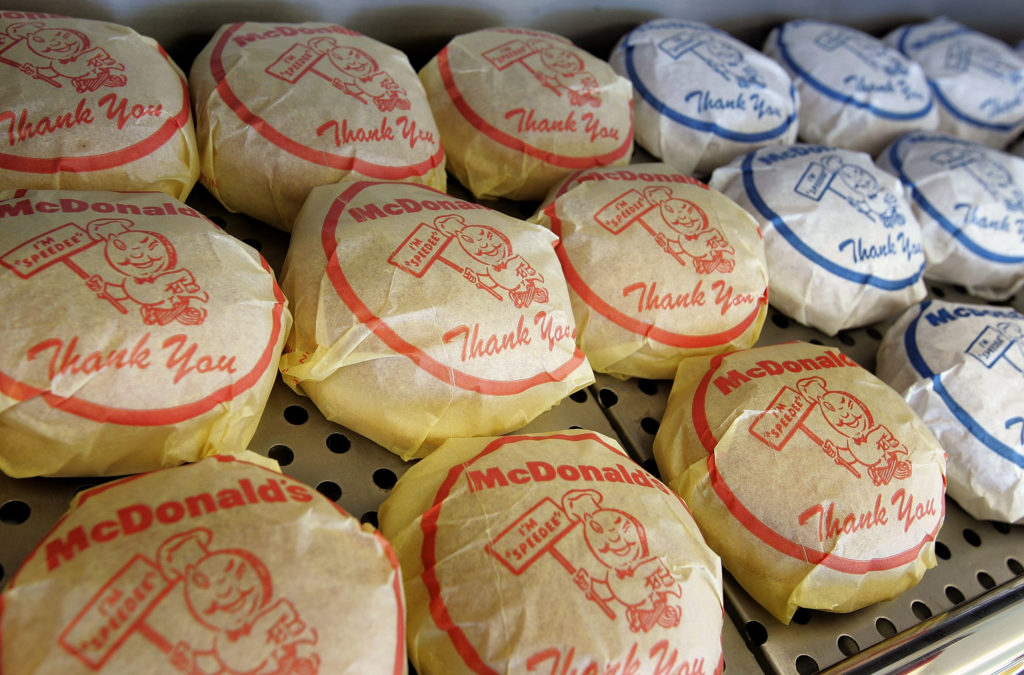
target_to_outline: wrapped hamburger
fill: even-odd
[[[218,452],[241,452],[254,434],[275,378],[277,363],[291,319],[271,269],[254,250],[224,232],[193,209],[159,193],[40,191],[7,192],[0,201],[0,296],[5,316],[0,328],[0,470],[14,477],[41,475],[116,475],[172,466]]]
[[[893,315],[924,298],[926,291],[922,276],[925,265],[921,228],[899,181],[875,165],[867,154],[823,146],[797,145],[759,149],[715,171],[709,184],[749,210],[757,219],[764,233],[769,272],[771,305],[798,321],[832,336],[844,329],[862,326]]]
[[[629,164],[633,146],[632,89],[627,79],[618,76],[608,64],[578,48],[561,36],[539,31],[510,28],[491,28],[457,36],[419,72],[454,176],[478,198],[541,199],[554,184],[575,170],[600,166]]]
[[[686,360],[678,371],[653,448],[661,474],[689,506],[709,545],[722,557],[722,563],[751,596],[783,623],[788,623],[798,607],[845,613],[896,596],[919,581],[925,570],[935,565],[934,539],[944,518],[945,456],[936,439],[898,394],[839,351],[799,342]]]
[[[777,27],[769,36],[763,50],[782,65],[795,81],[800,96],[799,134],[802,141],[862,151],[874,156],[902,133],[918,129],[935,130],[939,120],[928,82],[920,66],[876,38],[852,28],[814,20],[794,20]]]
[[[636,141],[649,152],[683,173],[709,174],[713,169],[760,146],[796,142],[798,101],[795,88],[787,73],[774,61],[724,32],[702,23],[659,18],[637,27],[619,41],[608,61],[617,72],[630,79],[634,89],[635,131]]]
[[[0,70],[3,83],[0,94],[0,120],[8,132],[0,156],[0,190],[20,188],[88,190],[159,191],[184,201],[200,173],[186,78],[157,43],[123,25],[33,12],[0,11]]]
[[[885,41],[922,66],[934,94],[939,114],[939,131],[963,139],[1001,149],[1014,140],[1024,128],[1024,55],[1002,42],[945,17],[923,23],[901,27],[886,36]]]
[[[983,145],[941,134],[913,133],[900,138],[879,157],[879,165],[899,177],[911,195],[913,208],[923,229],[923,242],[927,263],[924,275],[930,279],[962,285],[972,294],[987,299],[1007,299],[1024,285],[1024,240],[1020,224],[1024,208],[1024,159]]]
[[[189,465],[128,478],[78,494],[68,512],[28,558],[0,598],[0,629],[4,637],[0,666],[5,673],[225,673],[253,675],[260,673],[405,673],[404,600],[397,560],[389,543],[307,486],[264,468],[222,455]]]
[[[1024,316],[1010,308],[982,305],[962,304],[935,300],[907,310],[886,333],[878,351],[877,374],[899,392],[934,433],[948,453],[948,493],[974,518],[1024,524],[1024,456],[1020,450],[1024,420],[1017,409],[1024,395]]]
[[[203,183],[228,209],[245,213],[287,232],[312,187],[350,179],[404,180],[444,189],[446,181],[444,152],[423,88],[404,53],[342,26],[323,23],[278,24],[245,22],[223,25],[192,64],[190,84],[196,108]]]
[[[350,182],[314,189],[297,219],[282,276],[282,286],[294,306],[295,324],[280,364],[285,382],[310,398],[326,416],[406,458],[423,456],[447,438],[503,433],[520,428],[576,390],[593,382],[591,367],[575,343],[576,332],[566,284],[553,249],[555,237],[545,229],[424,187],[405,183]]]
[[[404,474],[380,509],[381,528],[398,552],[409,606],[408,640],[410,659],[420,675],[527,672],[584,673],[722,672],[722,591],[719,559],[706,547],[684,504],[657,480],[635,465],[611,439],[590,431],[565,431],[546,434],[451,440]]]
[[[578,343],[595,370],[623,377],[671,379],[680,360],[689,356],[748,348],[756,342],[767,312],[768,275],[760,229],[752,216],[722,194],[662,164],[638,164],[627,167],[579,171],[552,192],[533,219],[549,227],[560,238],[555,248],[567,279],[578,331]]]

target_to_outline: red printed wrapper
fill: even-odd
[[[423,88],[404,53],[352,30],[327,23],[272,24],[247,22],[223,25],[193,63],[190,84],[196,104],[203,184],[229,209],[245,213],[287,232],[311,188],[348,179],[402,180],[444,189],[446,184],[444,151]]]
[[[576,173],[555,189],[533,219],[549,227],[560,239],[556,249],[568,282],[579,334],[578,342],[595,370],[622,377],[672,379],[679,362],[686,357],[751,347],[758,338],[767,312],[768,275],[760,229],[753,217],[724,195],[662,164],[643,164],[622,168],[593,169]]]
[[[0,375],[0,469],[11,476],[54,475],[118,475],[171,466],[215,453],[242,451],[254,433],[276,375],[276,367],[291,317],[270,269],[255,251],[219,229],[195,210],[161,194],[54,191],[19,191],[0,196],[0,300],[4,309]]]
[[[720,561],[706,546],[685,505],[670,490],[630,460],[613,440],[591,431],[565,431],[546,434],[451,440],[405,473],[379,511],[382,531],[393,543],[400,559],[409,607],[409,649],[411,661],[421,675],[530,672],[561,673],[720,673],[723,667],[721,641],[723,617]]]
[[[679,370],[653,448],[662,477],[689,505],[709,545],[722,557],[722,563],[751,596],[782,622],[788,623],[798,607],[845,613],[893,597],[917,583],[926,570],[936,564],[934,540],[944,518],[945,455],[933,435],[896,392],[837,350],[797,342],[684,361]]]
[[[281,285],[294,305],[295,325],[280,365],[286,383],[309,396],[325,416],[354,430],[407,459],[422,456],[448,438],[500,434],[520,428],[570,394],[594,381],[590,365],[575,344],[576,331],[565,281],[554,252],[554,236],[545,229],[424,187],[403,183],[350,182],[314,189],[299,215],[284,266]]]
[[[617,75],[608,64],[578,48],[563,37],[544,32],[511,28],[491,28],[457,36],[419,72],[442,137],[451,172],[479,198],[503,197],[539,201],[555,183],[576,170],[599,166],[628,164],[633,144],[632,87],[628,80]]]
[[[184,201],[195,183],[200,172],[186,78],[157,43],[122,25],[33,12],[0,11],[0,79],[4,84],[0,99],[0,190],[19,188],[160,191]]]
[[[397,559],[388,543],[306,485],[259,466],[221,456],[190,465],[132,477],[83,492],[23,565],[0,598],[3,672],[118,673],[383,673],[404,674],[407,670],[404,642],[404,600]]]

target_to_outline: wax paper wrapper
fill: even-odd
[[[299,215],[284,265],[281,285],[294,305],[295,325],[280,364],[285,382],[310,398],[326,416],[406,458],[423,456],[447,438],[498,434],[518,429],[571,393],[593,382],[592,368],[575,344],[576,331],[565,281],[553,249],[555,237],[545,229],[421,186],[402,183],[349,182],[315,189]]]
[[[944,134],[912,133],[900,138],[879,157],[879,165],[899,177],[912,196],[913,208],[923,229],[924,250],[927,260],[925,275],[929,279],[962,285],[972,294],[987,299],[1007,299],[1024,285],[1024,230],[1020,224],[1024,208],[1024,159],[973,142],[960,140]]]
[[[720,562],[705,544],[684,504],[657,480],[631,461],[612,438],[580,430],[496,438],[453,439],[410,469],[397,484],[379,512],[382,532],[393,542],[399,557],[409,606],[408,642],[411,661],[421,675],[493,672],[664,672],[719,673],[723,669],[721,643],[723,615]]]
[[[576,170],[600,166],[629,164],[633,146],[632,88],[628,80],[617,75],[607,63],[578,48],[561,36],[539,31],[510,28],[491,28],[457,36],[420,71],[453,175],[478,198],[506,197],[511,199],[540,200],[554,184]]]
[[[783,24],[772,31],[763,47],[764,52],[785,68],[796,84],[800,96],[799,135],[803,141],[862,151],[874,156],[902,133],[919,129],[931,131],[937,129],[939,118],[928,83],[921,66],[876,38],[850,27],[813,20],[795,20]]]
[[[709,545],[721,556],[723,565],[755,600],[785,624],[799,607],[845,613],[896,596],[918,582],[927,569],[935,566],[934,540],[944,518],[945,457],[937,440],[897,393],[837,350],[797,342],[684,361],[678,372],[653,448],[662,477],[687,502]]]
[[[402,180],[445,189],[445,159],[440,137],[422,86],[404,53],[350,29],[327,23],[288,24],[241,22],[222,26],[192,64],[190,84],[197,111],[197,128],[202,166],[201,182],[230,210],[243,212],[287,232],[312,187],[351,179]]]
[[[768,306],[768,271],[760,229],[753,217],[729,198],[663,164],[638,164],[625,168],[607,168],[579,171],[554,190],[532,219],[550,228],[559,238],[556,251],[568,281],[580,346],[595,370],[621,377],[672,379],[679,362],[685,357],[752,347],[759,336]]]
[[[799,144],[759,149],[715,171],[709,185],[722,192],[754,215],[763,230],[770,277],[770,304],[796,320],[832,336],[842,329],[858,327],[890,317],[924,298],[927,292],[923,279],[925,264],[921,228],[902,185],[890,174],[878,168],[867,154],[823,146]]]
[[[967,140],[1001,149],[1015,139],[1024,128],[1024,55],[999,40],[941,16],[929,22],[901,27],[886,36],[884,41],[921,65],[934,94],[939,114],[939,131]]]
[[[762,146],[796,142],[798,97],[790,76],[775,61],[724,32],[702,23],[672,19],[657,19],[643,24],[624,36],[615,47],[609,59],[610,66],[633,83],[636,141],[649,152],[683,173],[703,175],[741,155]]]
[[[308,486],[268,469],[219,455],[191,465],[131,477],[80,493],[67,513],[37,547],[1,595],[2,671],[13,673],[271,673],[405,673],[404,600],[398,563],[390,544]]]
[[[199,169],[194,128],[185,76],[155,41],[119,24],[39,13],[0,11],[0,68],[4,85],[0,94],[0,116],[8,133],[0,155],[0,190],[20,188],[90,190],[160,191],[184,201],[197,180]]]
[[[878,351],[877,374],[899,392],[934,433],[948,453],[948,493],[974,518],[1024,524],[1024,420],[1020,415],[1019,403],[1024,397],[1024,316],[1010,308],[933,300],[907,310],[886,333]]]
[[[4,309],[0,338],[0,469],[14,477],[41,475],[113,475],[146,471],[194,460],[213,453],[243,451],[255,431],[276,376],[277,363],[290,323],[286,302],[269,267],[254,250],[221,230],[195,210],[160,193],[131,193],[21,190],[0,195],[0,304]]]

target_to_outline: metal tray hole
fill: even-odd
[[[588,399],[588,395],[586,389],[580,389],[570,394],[569,398],[578,403],[585,403]]]
[[[888,618],[880,617],[875,622],[875,626],[876,630],[881,637],[886,639],[895,636],[897,632],[896,626]]]
[[[945,594],[947,598],[953,605],[957,605],[961,603],[966,599],[964,595],[956,586],[950,585],[945,587]]]
[[[980,546],[982,542],[980,536],[973,530],[969,528],[965,528],[962,533],[964,540],[972,546],[976,547]]]
[[[914,601],[911,606],[912,612],[919,621],[927,620],[933,616],[931,609],[923,602],[919,601]]]
[[[374,471],[372,478],[375,485],[384,490],[388,490],[392,489],[397,481],[397,476],[392,470],[385,468],[381,468]]]
[[[243,238],[242,241],[256,250],[256,251],[261,252],[263,248],[263,244],[258,240],[251,238]]]
[[[748,621],[745,625],[747,636],[750,642],[755,646],[763,646],[767,641],[767,631],[764,625],[757,621]]]
[[[603,388],[599,390],[598,395],[599,400],[602,406],[606,408],[610,408],[614,406],[618,403],[618,396],[612,389]]]
[[[31,509],[28,503],[20,500],[9,500],[0,507],[0,522],[10,525],[19,525],[25,523],[29,518],[31,514]]]
[[[883,335],[876,327],[872,326],[868,326],[865,331],[868,336],[877,341],[879,341],[882,339]]]
[[[284,466],[291,464],[294,460],[294,453],[291,448],[285,445],[278,444],[271,447],[268,452],[268,457],[278,462],[279,465]]]
[[[216,225],[222,229],[226,227],[227,223],[226,219],[220,216],[212,215],[214,216],[207,216],[208,220],[209,220]]]
[[[939,298],[944,298],[946,294],[945,290],[938,286],[932,286],[930,289],[932,294]]]
[[[977,579],[980,585],[987,590],[994,588],[996,585],[995,581],[990,575],[983,571],[979,571],[977,574]]]
[[[819,671],[819,667],[816,661],[811,657],[807,655],[799,655],[795,661],[796,670],[799,675],[811,675]]]
[[[1012,527],[1007,523],[991,521],[994,529],[1001,534],[1007,535],[1012,531]]]
[[[656,381],[645,379],[638,379],[637,382],[638,387],[642,393],[651,396],[657,395],[658,391],[658,385]]]
[[[661,480],[660,471],[654,458],[648,458],[642,462],[643,468],[649,473],[656,478]]]
[[[283,414],[286,421],[293,425],[300,425],[306,423],[309,418],[309,413],[305,408],[299,405],[289,405],[284,409]]]
[[[943,560],[949,560],[951,557],[951,551],[946,545],[939,541],[936,541],[935,548],[935,552],[937,557]]]
[[[323,495],[333,502],[337,502],[342,497],[342,488],[334,481],[325,480],[317,484],[316,489],[319,493]]]
[[[800,607],[795,612],[792,618],[793,622],[801,625],[805,625],[809,623],[812,617],[810,610]]]
[[[848,331],[841,331],[836,335],[837,339],[845,345],[852,347],[856,345],[856,340],[852,333]]]
[[[771,315],[772,323],[776,325],[779,329],[786,329],[790,326],[790,321],[789,317],[779,312],[775,311]]]
[[[1016,576],[1021,576],[1024,572],[1024,566],[1017,560],[1013,558],[1007,558],[1007,566],[1010,571]]]
[[[366,511],[360,518],[360,522],[363,524],[367,524],[371,525],[375,528],[379,527],[378,515],[377,511]]]
[[[642,430],[651,435],[656,435],[660,426],[660,422],[652,417],[645,417],[641,419],[640,425]]]
[[[342,454],[349,451],[351,447],[351,441],[347,436],[341,433],[331,433],[326,439],[326,447],[333,453],[338,454]]]
[[[848,635],[840,635],[837,641],[837,646],[844,655],[848,657],[852,656],[860,652],[860,648],[855,639]]]
[[[819,346],[824,346],[824,343],[820,340],[816,338],[813,338],[807,341],[811,344],[813,344]]]

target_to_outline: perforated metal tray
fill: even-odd
[[[726,673],[812,673],[827,668],[876,672],[887,668],[903,670],[907,664],[934,657],[936,648],[948,651],[950,639],[962,644],[958,630],[973,632],[994,614],[1005,620],[998,626],[985,628],[985,636],[997,642],[983,647],[987,655],[1003,664],[1024,653],[1024,529],[974,520],[947,499],[947,517],[938,539],[939,567],[928,572],[921,583],[896,599],[846,615],[800,610],[791,625],[785,627],[762,609],[726,574],[725,589],[728,618],[723,635]],[[309,400],[294,393],[278,379],[250,448],[278,461],[286,473],[310,485],[364,522],[376,524],[377,509],[408,465],[389,452],[357,434],[326,420]],[[651,448],[671,385],[670,381],[626,380],[598,376],[597,384],[570,397],[526,427],[525,432],[585,427],[617,438],[636,461],[657,475]],[[99,483],[98,479],[11,479],[0,474],[0,583],[6,582],[64,512],[76,491]],[[844,332],[832,339],[796,323],[772,309],[760,341],[761,345],[799,339],[836,346],[871,370],[885,324]],[[287,251],[288,235],[243,216],[229,213],[199,186],[188,202],[233,235],[258,249],[277,272]],[[529,217],[534,205],[504,203],[488,204],[518,217]],[[954,300],[974,300],[952,287],[932,286],[932,294]]]

